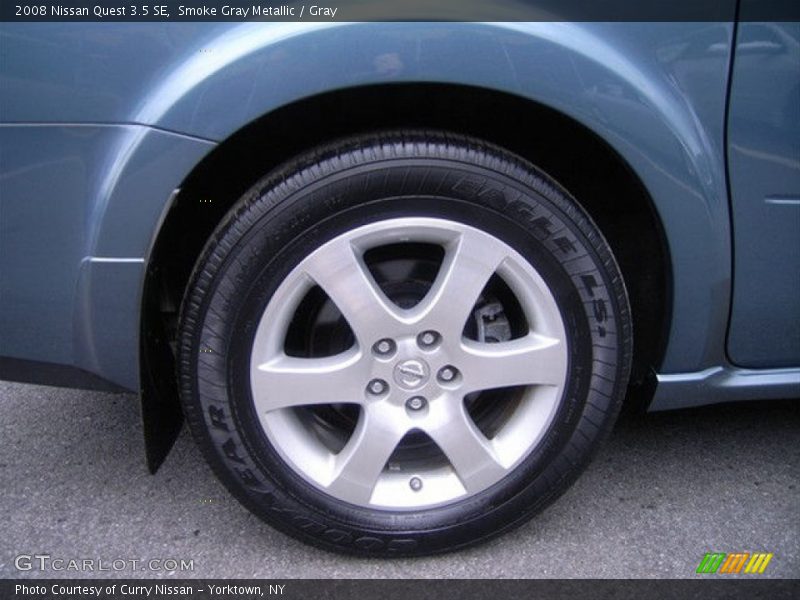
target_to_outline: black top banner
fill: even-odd
[[[0,21],[17,22],[85,22],[98,21],[121,22],[185,22],[189,21],[278,22],[309,21],[313,22],[384,21],[665,21],[673,22],[699,21],[800,21],[800,1],[794,0],[451,0],[323,0],[319,3],[300,1],[271,2],[266,0],[158,0],[150,3],[139,0],[57,0],[53,1],[3,0],[0,4]]]

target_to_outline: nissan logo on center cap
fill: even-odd
[[[419,359],[409,359],[400,362],[395,366],[394,373],[394,378],[398,385],[408,390],[414,390],[419,388],[426,384],[429,378],[429,369],[426,363]]]

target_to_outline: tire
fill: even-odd
[[[179,335],[179,378],[184,411],[194,436],[215,473],[242,504],[278,530],[325,549],[368,556],[408,556],[446,552],[487,540],[522,524],[553,501],[576,479],[613,425],[627,385],[632,349],[630,309],[621,275],[606,241],[576,200],[548,176],[515,155],[475,139],[436,132],[389,132],[346,139],[306,154],[263,178],[238,202],[211,237],[195,267],[182,305]]]

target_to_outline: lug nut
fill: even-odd
[[[447,383],[451,382],[456,379],[458,372],[455,368],[450,366],[446,366],[441,369],[438,374],[438,377],[440,381]]]
[[[383,339],[376,342],[373,346],[373,351],[376,355],[383,356],[388,356],[394,353],[396,346],[395,342],[390,339]]]
[[[440,340],[440,336],[437,332],[433,331],[425,331],[418,335],[417,341],[419,346],[423,348],[431,348],[438,344]]]
[[[374,379],[370,381],[367,387],[368,392],[373,395],[380,395],[387,391],[388,385],[384,380],[380,379]]]
[[[416,396],[411,398],[406,402],[406,406],[408,410],[413,411],[420,411],[425,407],[427,403],[426,399],[420,396]]]
[[[414,491],[416,492],[421,490],[423,485],[421,479],[417,477],[412,477],[409,482],[410,488]]]

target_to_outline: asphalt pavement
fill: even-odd
[[[117,577],[428,578],[700,577],[694,571],[706,552],[769,552],[775,554],[764,575],[747,577],[800,577],[800,401],[746,403],[646,415],[624,416],[588,471],[560,500],[524,527],[489,544],[453,554],[423,559],[384,560],[343,557],[314,549],[278,533],[247,512],[217,482],[185,429],[161,470],[153,477],[146,471],[137,397],[0,382],[0,577]],[[88,559],[111,570],[91,573],[66,570],[70,561]],[[142,561],[115,572],[114,561]],[[139,571],[140,565],[156,559],[155,570]],[[179,570],[180,560],[191,561],[192,570]],[[49,559],[24,558],[49,554]]]

